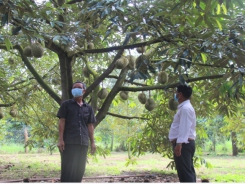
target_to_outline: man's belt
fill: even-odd
[[[178,139],[175,139],[170,142],[173,144],[175,144],[177,140]],[[188,141],[191,141],[195,139],[188,138]]]

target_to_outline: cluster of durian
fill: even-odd
[[[16,117],[18,115],[18,111],[12,106],[9,113],[12,117]]]
[[[94,49],[94,44],[91,42],[90,41],[87,45],[87,49]]]
[[[169,109],[173,111],[177,110],[178,104],[178,102],[174,100],[174,98],[172,98],[171,100],[170,98],[168,105],[169,105]]]
[[[136,51],[139,53],[143,54],[145,51],[145,47],[143,46],[141,47],[136,48]]]
[[[88,68],[85,66],[83,69],[83,75],[87,78],[89,78],[90,74]]]
[[[168,75],[165,71],[161,71],[158,73],[158,77],[157,80],[158,78],[158,83],[162,84],[166,84],[168,81]]]
[[[123,56],[118,59],[117,60],[115,64],[117,69],[125,69],[123,68],[127,67],[131,70],[133,70],[135,68],[135,64],[136,60],[134,56],[130,55],[126,56]]]
[[[17,117],[18,113],[19,112],[15,109],[16,108],[12,106],[9,112],[9,114],[13,117]],[[4,116],[4,115],[0,106],[0,118],[1,120]]]
[[[138,95],[138,99],[141,104],[145,104],[145,108],[149,111],[152,111],[156,106],[155,102],[152,98],[148,98],[147,100],[147,98],[145,94],[146,93],[141,92],[143,93],[141,93]]]
[[[25,47],[23,52],[26,57],[32,57],[32,56],[36,58],[41,58],[43,56],[44,50],[40,43],[34,43],[29,46]]]
[[[127,91],[121,91],[120,94],[120,98],[123,100],[127,100],[129,96],[128,94],[130,93]]]
[[[97,96],[98,94],[98,98],[102,99],[102,100],[106,98],[107,97],[109,93],[107,89],[106,88],[102,88],[98,93]]]

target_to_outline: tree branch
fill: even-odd
[[[173,41],[171,40],[169,35],[165,36],[164,36],[154,40],[138,43],[129,45],[124,45],[126,44],[119,46],[109,47],[107,48],[97,49],[83,50],[82,52],[78,52],[77,55],[83,55],[85,53],[98,53],[111,52],[115,50],[128,49],[133,49],[138,47],[145,46],[161,42],[166,41],[164,42],[169,42]]]
[[[128,83],[140,86],[146,86],[148,85],[140,83],[134,82],[130,82],[129,80],[125,80],[125,82],[129,82]],[[119,77],[118,76],[110,75],[107,77],[105,78],[113,78],[118,80]]]
[[[14,48],[18,50],[23,61],[27,67],[28,69],[32,74],[38,82],[47,93],[59,104],[60,104],[61,100],[61,99],[47,84],[43,81],[41,77],[36,71],[31,64],[25,55],[24,56],[23,50],[20,45],[15,45]]]
[[[11,102],[13,103],[5,104],[0,104],[0,107],[10,107],[16,103],[17,102]]]
[[[104,102],[102,106],[100,111],[97,113],[96,117],[97,121],[95,125],[95,127],[106,117],[106,113],[107,113],[112,102],[115,97],[119,91],[120,88],[124,82],[125,79],[128,71],[128,70],[127,66],[126,68],[122,69],[118,79],[110,92]]]
[[[148,118],[138,117],[134,116],[132,117],[120,115],[108,112],[106,113],[109,115],[123,119],[130,119],[128,120],[133,119],[137,119],[146,120],[150,120]]]
[[[85,0],[72,0],[66,3],[67,4],[75,4],[77,2],[81,2]]]
[[[210,67],[223,68],[229,69],[231,67],[227,67],[225,66],[223,67],[219,65],[215,64],[214,65],[210,64],[199,63],[193,62],[189,62],[192,64],[190,65],[195,65],[207,67]],[[155,60],[150,60],[152,63],[161,61],[161,59],[153,59]],[[171,61],[165,61],[162,63],[173,63],[177,64],[177,62]],[[237,68],[233,67],[235,68],[233,69],[239,69]]]
[[[146,91],[160,89],[167,90],[165,89],[173,88],[177,87],[180,83],[180,82],[176,83],[175,83],[167,85],[159,85],[153,86],[137,87],[120,87],[120,91],[130,91],[134,92],[141,91]],[[215,79],[221,78],[224,76],[222,75],[212,75],[214,76],[209,76],[194,78],[186,80],[187,83],[191,82],[202,81],[200,80]]]
[[[85,95],[84,93],[84,98],[94,90],[99,84],[101,82],[114,70],[115,66],[115,64],[116,60],[120,58],[123,53],[124,49],[120,49],[112,62],[106,70],[104,71],[102,75],[95,80],[86,90]],[[126,45],[128,42],[130,38],[130,36],[126,36],[125,40],[124,41],[123,45]]]

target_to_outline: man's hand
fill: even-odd
[[[177,157],[181,156],[182,143],[181,145],[181,143],[177,143],[174,149],[174,153]]]
[[[94,154],[96,150],[96,146],[94,142],[92,142],[91,145],[91,154],[93,155]]]
[[[65,150],[65,144],[63,140],[59,140],[58,145],[57,145],[59,149],[60,152],[64,152],[62,151]]]

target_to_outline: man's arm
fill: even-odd
[[[89,135],[91,147],[91,154],[94,154],[96,150],[96,147],[94,139],[94,127],[92,123],[89,123],[88,126]]]
[[[63,151],[65,148],[65,144],[63,138],[64,131],[65,127],[65,120],[64,118],[60,118],[59,120],[58,131],[59,129],[59,134],[58,147],[61,153],[62,151],[63,153]]]

